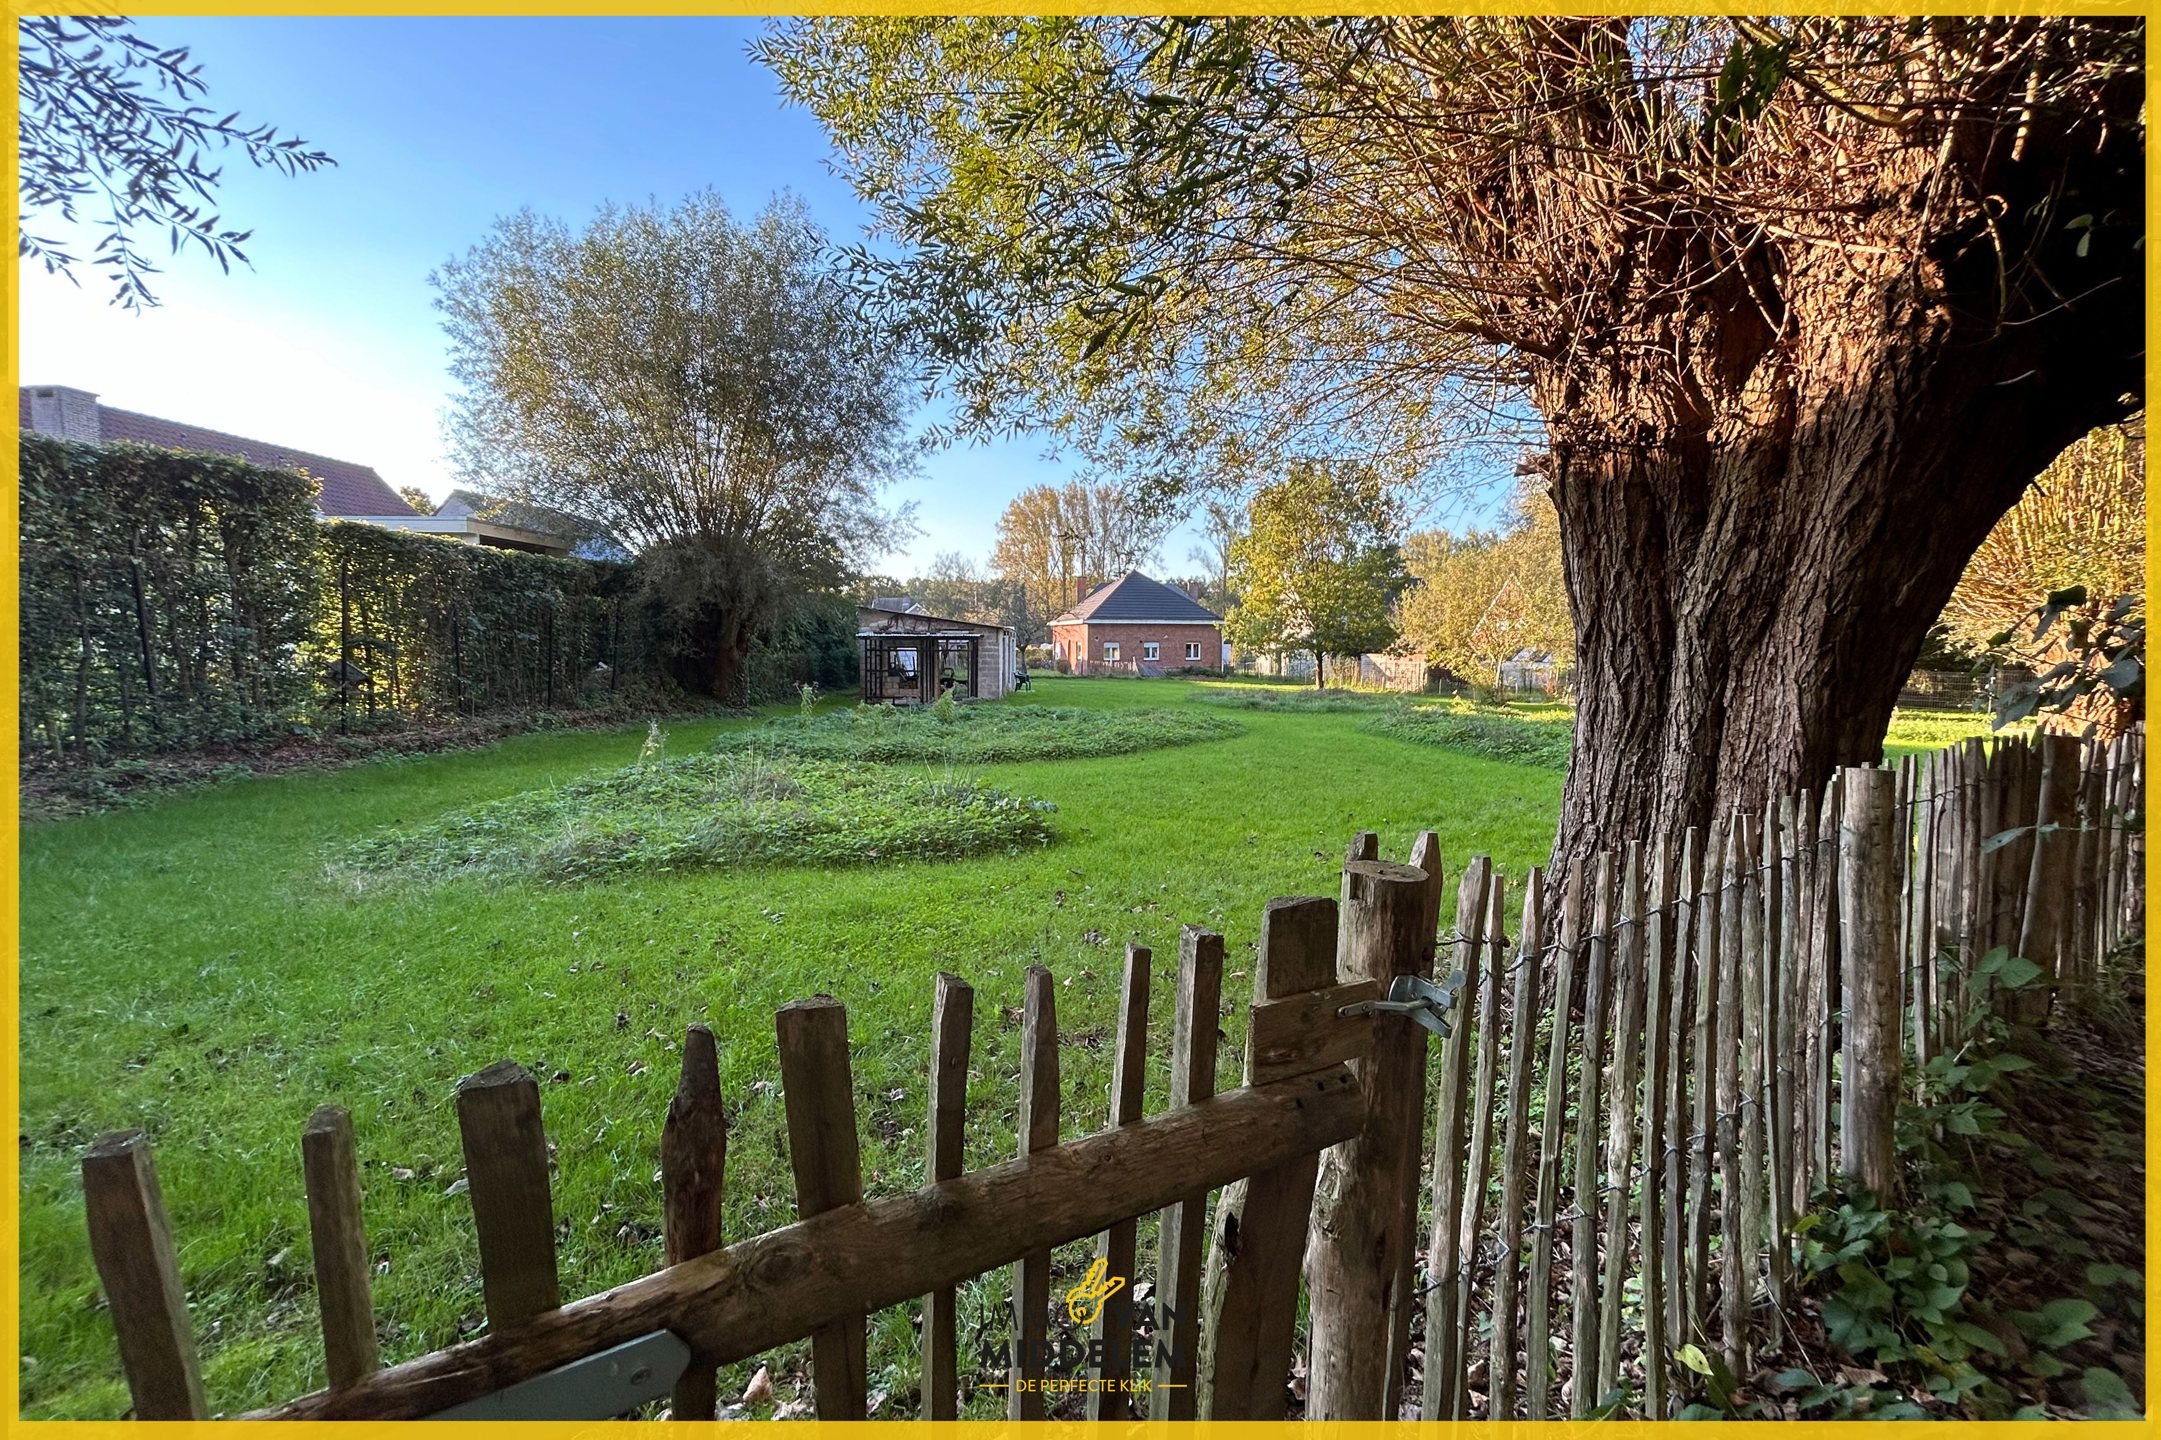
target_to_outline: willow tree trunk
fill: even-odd
[[[1603,362],[1577,354],[1534,375],[1533,395],[1549,423],[1549,468],[1577,633],[1578,720],[1553,864],[1697,824],[1803,786],[1820,787],[1836,766],[1877,761],[1896,696],[1969,557],[2030,481],[2069,442],[2125,415],[2142,388],[2143,256],[2127,245],[2075,256],[2068,238],[2050,255],[2061,300],[2005,323],[1992,254],[1970,245],[1915,266],[1909,256],[1806,249],[1750,275],[1746,259],[1733,267],[1753,290],[1724,308],[1676,309],[1603,346]],[[2119,162],[2111,179],[2126,205],[2139,204],[2138,176]]]

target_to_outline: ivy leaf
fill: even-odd
[[[2116,1419],[2140,1419],[2137,1403],[2124,1381],[2112,1371],[2101,1367],[2089,1367],[2082,1372],[2081,1383],[2089,1409],[2095,1418]]]
[[[2093,1332],[2087,1322],[2096,1317],[2099,1309],[2089,1301],[2078,1298],[2064,1298],[2049,1302],[2038,1312],[2014,1312],[2014,1320],[2037,1344],[2053,1349],[2061,1349],[2091,1336]]]

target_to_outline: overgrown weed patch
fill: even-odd
[[[359,888],[388,879],[435,881],[464,876],[572,882],[623,872],[786,864],[829,866],[954,857],[1048,843],[1052,803],[1004,792],[963,771],[877,770],[748,751],[667,759],[655,753],[614,772],[506,797],[417,826],[371,836],[353,845],[333,867],[335,878],[352,877]]]

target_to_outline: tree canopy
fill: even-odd
[[[19,254],[72,279],[86,266],[107,274],[114,286],[113,302],[132,310],[157,304],[149,281],[161,268],[143,246],[142,231],[162,232],[170,250],[197,249],[225,268],[247,259],[243,246],[252,232],[229,227],[216,207],[221,170],[209,157],[233,147],[254,165],[292,175],[336,164],[329,155],[267,125],[242,123],[237,112],[220,117],[205,105],[207,82],[187,47],[159,47],[138,34],[131,19],[114,15],[31,15],[19,19]],[[64,239],[42,233],[41,215],[102,232],[86,256]]]
[[[1316,681],[1325,685],[1325,657],[1385,650],[1397,637],[1390,608],[1405,579],[1396,539],[1400,507],[1385,481],[1372,469],[1302,463],[1280,482],[1261,488],[1250,503],[1244,533],[1230,545],[1230,583],[1238,599],[1225,621],[1233,643],[1270,653],[1309,649],[1316,658]]]
[[[786,21],[757,48],[791,97],[818,116],[900,258],[858,253],[884,306],[926,343],[942,378],[965,397],[963,424],[1055,427],[1122,471],[1177,489],[1298,453],[1389,454],[1401,475],[1444,472],[1467,436],[1526,419],[1511,401],[1526,389],[1559,399],[1574,377],[1633,372],[1647,394],[1674,382],[1740,384],[1789,325],[1779,313],[1802,270],[1867,248],[1920,280],[1944,235],[1999,277],[2007,320],[2095,286],[2118,287],[2142,217],[2095,194],[2043,184],[2038,212],[1991,218],[2011,166],[2039,178],[2110,125],[2136,128],[2142,31],[2136,23],[2066,19],[1247,17],[835,17]],[[1754,321],[1743,350],[1715,356],[1703,319],[1738,308]],[[1645,347],[1634,336],[1649,321],[1672,343]],[[1886,206],[1918,185],[1924,206]]]
[[[839,585],[845,566],[883,547],[893,520],[877,504],[880,488],[907,467],[905,383],[883,335],[861,320],[831,262],[826,238],[797,201],[779,197],[751,222],[738,222],[715,193],[700,192],[674,207],[606,207],[582,230],[526,211],[501,220],[485,240],[433,276],[459,387],[449,420],[453,452],[464,475],[488,491],[585,516],[641,552],[655,599],[682,613],[709,647],[707,679],[724,698],[737,694],[750,644],[782,619],[793,596]]]
[[[2139,16],[824,18],[783,22],[758,48],[790,96],[818,116],[891,246],[856,254],[873,306],[921,343],[967,429],[1049,426],[1150,494],[1189,493],[1310,459],[1377,463],[1408,483],[1441,481],[1480,437],[1531,438],[1556,508],[1577,642],[1579,718],[1555,860],[1701,823],[1877,758],[1898,689],[1974,547],[2062,447],[2134,406],[2144,376],[2144,26]]]

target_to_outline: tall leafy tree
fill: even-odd
[[[1076,601],[1082,582],[1106,580],[1154,564],[1164,530],[1158,515],[1117,485],[1073,480],[1061,486],[1038,485],[1023,491],[1006,506],[998,521],[992,565],[1002,579],[1025,590],[1029,610],[1045,621]],[[1047,628],[1021,636],[1025,644],[1047,640]]]
[[[788,93],[818,115],[898,252],[876,275],[882,300],[927,342],[974,424],[1057,424],[1100,461],[1165,485],[1290,455],[1374,455],[1407,476],[1437,471],[1488,409],[1525,399],[1540,419],[1577,633],[1580,708],[1555,860],[1712,819],[1876,757],[1900,685],[1969,555],[2036,474],[2072,439],[2123,416],[2143,385],[2144,25],[2140,17],[1363,17],[828,19],[788,22],[762,48]]]
[[[464,474],[483,489],[583,515],[639,551],[652,600],[678,614],[692,640],[685,673],[723,699],[740,700],[751,646],[785,622],[803,595],[836,588],[851,561],[882,548],[893,519],[878,506],[878,490],[906,466],[904,376],[878,327],[864,324],[831,262],[826,238],[797,201],[779,197],[754,219],[739,222],[715,193],[702,192],[673,207],[606,207],[581,229],[525,211],[499,222],[486,239],[433,276],[459,390],[448,421],[454,454]]]
[[[1391,606],[1405,579],[1397,543],[1398,505],[1384,481],[1372,470],[1307,462],[1295,466],[1286,478],[1255,493],[1242,535],[1230,545],[1230,584],[1239,599],[1225,620],[1233,642],[1265,651],[1308,650],[1314,655],[1316,685],[1325,686],[1327,655],[1353,655],[1387,648],[1397,637]]]
[[[1562,664],[1572,663],[1574,634],[1566,591],[1561,544],[1554,508],[1538,487],[1526,485],[1516,495],[1501,530],[1460,534],[1432,531],[1411,534],[1404,543],[1405,564],[1413,582],[1399,605],[1401,641],[1459,676],[1491,682],[1500,663],[1523,648],[1550,654]]]
[[[149,281],[161,268],[144,245],[144,231],[163,239],[171,252],[196,249],[226,268],[245,259],[250,232],[229,227],[217,208],[218,152],[235,149],[253,165],[289,174],[318,170],[336,161],[299,138],[206,107],[207,81],[186,47],[159,47],[138,33],[131,19],[113,15],[31,15],[18,20],[19,254],[73,280],[84,267],[103,272],[114,285],[113,302],[132,310],[157,304]],[[78,253],[69,239],[44,232],[55,218],[65,227],[87,226],[99,235],[87,253]]]

